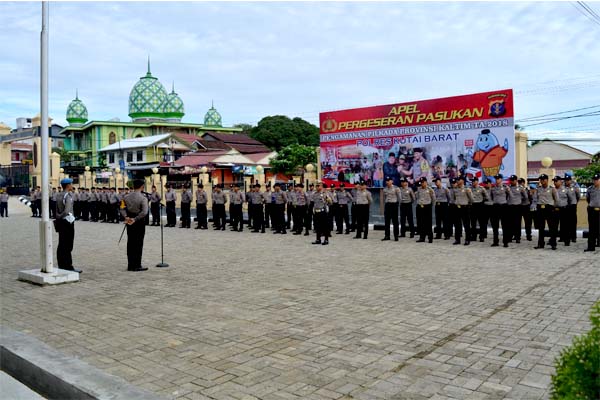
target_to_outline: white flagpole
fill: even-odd
[[[48,27],[49,24],[48,1],[42,1],[42,8],[41,52],[40,77],[40,83],[41,123],[40,130],[41,141],[42,207],[42,219],[40,223],[40,243],[42,272],[49,273],[54,272],[53,263],[52,225],[49,219],[49,196],[50,192],[49,183],[49,158],[48,95]]]

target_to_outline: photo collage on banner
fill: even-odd
[[[411,184],[425,176],[428,180],[439,177],[444,180],[463,175],[482,179],[500,174],[506,177],[515,173],[515,139],[512,89],[491,92],[421,101],[320,113],[320,160],[323,180],[326,185],[344,183],[348,188],[364,180],[369,187],[384,187],[385,177],[391,177],[398,187],[402,178],[406,178]]]

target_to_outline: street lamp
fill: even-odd
[[[161,262],[155,266],[161,268],[170,266],[164,262],[164,252],[163,231],[162,214],[163,202],[162,204],[163,198],[163,187],[162,176],[159,176],[160,181],[161,197],[159,204],[159,215],[161,238]],[[154,176],[153,178],[153,182],[155,181],[155,177],[159,170],[157,167],[153,167],[152,172]]]
[[[263,166],[259,165],[256,168],[256,170],[258,174],[262,174],[264,171],[264,170]]]
[[[312,173],[314,171],[314,167],[313,164],[310,163],[305,166],[305,170],[310,173]]]

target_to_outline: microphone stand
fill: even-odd
[[[156,267],[163,268],[169,267],[169,264],[165,263],[164,260],[164,254],[163,233],[163,229],[162,212],[163,206],[162,202],[163,198],[163,191],[162,176],[160,180],[161,186],[161,200],[159,203],[159,215],[160,225],[161,247],[161,262],[156,265]]]

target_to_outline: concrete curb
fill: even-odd
[[[164,398],[153,393],[133,386],[121,378],[110,375],[77,359],[69,357],[56,351],[40,341],[28,335],[3,327],[0,331],[0,368],[8,374],[48,399],[70,400],[164,400]]]

